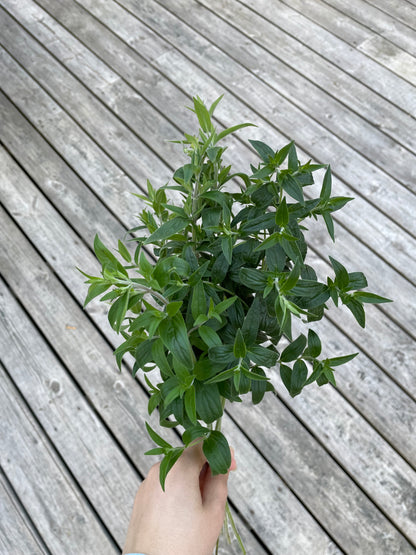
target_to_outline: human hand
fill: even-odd
[[[123,553],[142,552],[148,555],[211,555],[222,527],[228,490],[227,485],[229,473],[212,476],[209,466],[203,453],[201,443],[185,450],[168,474],[165,483],[165,493],[161,488],[159,480],[159,463],[153,466],[137,492],[134,504]],[[233,453],[229,471],[237,469]]]

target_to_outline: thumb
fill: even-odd
[[[209,464],[207,467],[202,486],[202,499],[204,506],[208,507],[213,506],[218,509],[224,507],[227,499],[228,491],[228,480],[230,472],[236,469],[236,462],[234,456],[234,449],[231,447],[231,453],[232,459],[230,468],[226,474],[220,474],[213,476]]]
[[[220,474],[213,476],[209,467],[208,468],[205,475],[203,486],[202,495],[203,506],[209,509],[222,510],[225,506],[228,493],[228,483],[229,471],[225,474]]]

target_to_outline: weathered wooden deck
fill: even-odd
[[[305,161],[310,158],[333,165],[336,194],[356,197],[336,218],[337,243],[333,247],[322,225],[311,226],[311,257],[322,272],[328,272],[327,252],[333,253],[351,270],[364,270],[372,291],[395,299],[394,305],[368,306],[366,331],[362,331],[346,311],[331,313],[319,327],[327,338],[328,354],[358,352],[362,354],[337,373],[338,389],[313,387],[292,401],[275,379],[278,397],[269,396],[260,406],[230,406],[223,426],[236,452],[239,469],[230,480],[230,497],[250,554],[408,554],[416,551],[416,224],[416,3],[412,0],[122,0],[0,0],[1,49],[0,249],[1,348],[0,455],[1,465],[0,554],[101,554],[120,552],[136,487],[155,460],[142,454],[152,446],[145,432],[147,396],[144,384],[131,378],[128,367],[118,374],[112,352],[120,340],[109,329],[104,308],[97,303],[82,311],[86,288],[75,266],[97,273],[91,243],[96,232],[110,246],[136,223],[141,200],[129,194],[142,188],[148,177],[155,186],[164,184],[184,159],[179,147],[165,141],[195,128],[192,114],[184,108],[196,94],[210,101],[225,92],[217,113],[219,127],[250,120],[259,126],[242,131],[230,144],[230,158],[247,169],[247,160],[256,159],[246,146],[246,138],[264,139],[279,148],[294,138]]]

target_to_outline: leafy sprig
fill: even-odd
[[[293,141],[277,151],[260,141],[249,141],[261,160],[249,173],[235,172],[221,160],[226,147],[218,145],[226,136],[252,124],[243,123],[217,133],[212,117],[221,96],[209,108],[196,96],[192,108],[199,122],[199,132],[180,141],[189,160],[173,174],[173,183],[156,189],[147,181],[147,195],[137,195],[149,206],[140,213],[140,225],[130,231],[142,233],[128,241],[136,244],[134,255],[120,240],[117,247],[123,263],[95,236],[94,251],[102,267],[101,277],[86,275],[89,287],[84,306],[97,296],[111,304],[108,316],[111,325],[125,340],[114,352],[118,366],[127,352],[134,356],[133,375],[142,370],[149,387],[149,415],[158,408],[162,427],[182,425],[184,447],[201,441],[213,474],[227,472],[231,461],[228,443],[218,424],[223,414],[225,401],[242,402],[242,396],[250,392],[253,404],[260,403],[266,392],[275,390],[270,381],[270,370],[278,364],[282,381],[292,397],[300,394],[303,388],[315,382],[320,386],[329,383],[336,385],[334,369],[355,357],[357,353],[321,360],[321,340],[313,329],[292,339],[292,318],[298,318],[306,325],[322,318],[330,300],[337,306],[341,303],[351,311],[360,326],[365,327],[364,304],[389,302],[386,298],[363,291],[368,282],[361,272],[350,272],[338,261],[330,257],[334,275],[320,282],[315,271],[306,261],[307,247],[303,224],[306,219],[322,217],[331,238],[335,238],[332,214],[353,199],[333,196],[331,168],[325,165],[299,162]],[[147,425],[148,433],[158,446],[147,453],[165,455],[159,470],[162,488],[168,472],[185,448],[173,447]],[[306,188],[314,183],[313,172],[325,170],[320,196],[309,200],[305,195]],[[160,370],[160,383],[152,384],[145,373],[156,367]],[[240,183],[238,193],[226,188],[231,179]],[[278,346],[283,337],[290,343],[280,352]],[[181,200],[174,202],[167,200],[172,191]]]

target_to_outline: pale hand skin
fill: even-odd
[[[229,472],[236,469],[234,455],[228,474],[212,476],[200,444],[185,450],[168,474],[163,493],[159,481],[159,464],[154,465],[141,485],[136,495],[123,554],[133,552],[144,553],[148,555],[211,555],[223,525],[227,495],[227,486]]]

